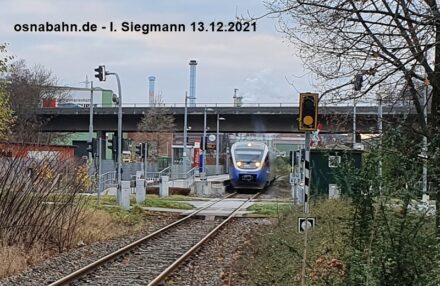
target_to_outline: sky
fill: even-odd
[[[275,18],[267,18],[257,21],[256,32],[192,32],[191,22],[204,22],[206,27],[212,21],[225,23],[236,20],[236,16],[247,15],[259,16],[267,12],[263,2],[258,0],[225,0],[219,1],[197,0],[125,0],[51,0],[0,0],[0,42],[8,43],[8,52],[17,59],[24,59],[30,66],[38,64],[53,72],[61,86],[83,87],[86,76],[97,86],[117,90],[115,77],[108,77],[106,82],[99,82],[94,76],[94,69],[99,65],[105,65],[108,71],[117,72],[120,76],[124,103],[148,103],[148,76],[156,76],[156,92],[161,94],[165,103],[183,103],[185,94],[189,89],[189,60],[197,60],[196,103],[232,103],[235,87],[245,103],[297,103],[299,92],[312,91],[312,76],[303,67],[301,60],[295,55],[296,51],[277,30]],[[64,23],[81,25],[88,22],[95,24],[99,27],[106,26],[106,30],[99,29],[95,32],[15,32],[15,25],[47,23],[55,24]],[[146,35],[139,32],[123,32],[120,27],[123,21],[139,24],[185,24],[186,32],[153,32]],[[116,32],[109,32],[109,22],[113,22]]]

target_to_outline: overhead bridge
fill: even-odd
[[[298,106],[223,107],[219,106],[207,106],[207,125],[211,131],[216,130],[217,114],[227,120],[220,121],[220,131],[227,133],[298,133],[298,117],[299,110]],[[89,108],[73,107],[75,108],[41,108],[37,110],[38,116],[47,123],[44,127],[44,131],[53,132],[84,132],[89,130]],[[321,133],[347,133],[352,131],[353,125],[353,106],[326,106],[319,108],[318,122],[322,125]],[[118,107],[113,107],[94,107],[93,125],[94,131],[104,131],[108,132],[117,131],[117,123]],[[378,106],[357,106],[356,111],[356,129],[363,133],[377,133],[378,111]],[[416,121],[417,117],[415,111],[406,106],[383,106],[383,122],[385,129],[387,124],[409,120]],[[124,132],[135,132],[139,123],[144,115],[148,113],[150,107],[123,107],[123,122],[122,127]],[[193,107],[187,109],[188,124],[191,128],[188,132],[203,132],[203,121],[205,107]],[[176,132],[183,132],[185,107],[167,106],[169,107],[153,107],[157,108],[167,108],[172,116],[174,116],[176,125]]]

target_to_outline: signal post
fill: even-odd
[[[314,225],[314,219],[309,217],[309,201],[311,172],[310,169],[310,131],[317,131],[318,103],[319,98],[317,93],[300,93],[299,116],[299,131],[305,131],[305,156],[303,172],[304,170],[304,190],[303,194],[304,210],[304,218],[298,218],[299,222],[299,231],[301,231],[301,224],[305,224],[302,229],[304,233],[304,248],[302,268],[301,279],[301,286],[305,285],[307,250],[307,241],[308,229]]]

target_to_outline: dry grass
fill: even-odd
[[[32,248],[30,252],[26,252],[23,247],[17,246],[0,246],[0,279],[12,275],[21,271],[25,269],[30,266],[34,265],[50,256],[50,251],[44,250],[40,247],[36,245]]]
[[[134,208],[130,211],[125,211],[118,208],[101,208],[87,208],[84,212],[79,222],[79,225],[72,243],[68,248],[72,248],[91,243],[110,239],[133,233],[141,229],[147,223],[148,213],[139,208]],[[30,250],[26,250],[23,246],[11,245],[13,246],[0,246],[0,279],[7,277],[22,271],[46,259],[52,255],[58,252],[54,249],[48,249],[38,245],[33,246]]]
[[[81,220],[75,241],[78,244],[88,244],[121,236],[135,232],[141,228],[144,224],[144,220],[143,218],[144,214],[125,211],[116,208],[114,209],[101,209],[90,209],[86,211],[82,220]]]

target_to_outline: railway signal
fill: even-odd
[[[106,80],[106,76],[105,65],[99,65],[101,66],[97,66],[99,67],[93,70],[98,73],[94,75],[96,76],[95,77],[99,79],[100,81],[104,81]]]
[[[113,137],[112,138],[107,140],[108,144],[108,149],[112,150],[113,155],[115,159],[116,159],[118,148],[118,136],[113,135]]]
[[[314,93],[300,93],[299,116],[299,131],[317,131],[318,102],[318,94]]]
[[[87,148],[87,152],[92,154],[92,158],[95,158],[97,153],[97,140],[94,138],[92,138],[92,141],[88,141],[87,144],[88,144]]]
[[[362,74],[357,74],[355,75],[354,84],[354,90],[356,91],[360,91],[362,86],[363,81],[363,77]]]
[[[139,157],[143,159],[145,158],[146,143],[138,143],[140,144],[136,145],[136,151],[135,151],[138,156]]]

